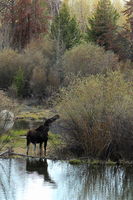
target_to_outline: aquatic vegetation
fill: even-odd
[[[83,163],[84,162],[78,159],[72,159],[68,161],[70,162],[69,163],[73,165],[79,165]]]

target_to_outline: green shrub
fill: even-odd
[[[89,74],[105,73],[106,72],[113,69],[113,70],[118,68],[118,59],[116,55],[112,52],[109,51],[105,52],[105,50],[101,47],[99,47],[95,45],[89,44],[82,44],[78,46],[77,46],[66,52],[63,58],[63,67],[66,73],[70,72],[76,75],[80,73],[82,76],[86,76]]]
[[[10,49],[6,49],[0,52],[0,87],[3,88],[9,89],[9,94],[14,97],[19,96],[24,97],[31,96],[32,92],[35,96],[35,97],[39,96],[44,97],[45,92],[45,96],[49,96],[59,88],[60,80],[59,74],[57,69],[55,66],[56,55],[55,46],[53,41],[48,39],[37,40],[33,42],[31,42],[23,52],[19,53],[15,51]]]
[[[91,76],[86,78],[80,79],[79,78],[68,88],[62,91],[60,98],[60,103],[58,104],[60,113],[65,122],[65,129],[63,137],[64,137],[66,143],[69,145],[81,147],[85,155],[90,155],[94,157],[99,157],[109,144],[113,143],[118,145],[122,156],[125,156],[126,148],[129,150],[132,144],[131,140],[132,136],[133,104],[133,88],[132,84],[124,79],[124,75],[117,71],[115,72],[109,72],[106,76],[102,75]],[[133,157],[132,153],[129,155]]]
[[[72,159],[74,160],[69,160],[69,163],[72,165],[78,165],[82,164],[82,161],[77,159]]]
[[[11,86],[13,80],[16,72],[18,68],[19,58],[19,54],[15,51],[10,49],[6,49],[0,52],[0,87],[3,88],[9,88],[7,87]]]
[[[36,96],[42,97],[43,95],[45,96],[46,81],[47,81],[46,73],[44,69],[40,67],[37,67],[33,69],[33,73],[31,79],[31,85],[30,83],[32,90],[32,91],[34,95],[34,96],[38,97]]]
[[[14,78],[13,84],[16,88],[17,96],[19,96],[19,97],[23,95],[24,94],[23,89],[24,91],[24,73],[22,68],[19,68],[19,69],[16,74]]]
[[[25,49],[24,53],[21,57],[22,65],[24,67],[25,71],[25,75],[27,80],[30,80],[30,86],[32,90],[34,95],[37,97],[37,96],[41,97],[48,96],[52,93],[48,91],[52,88],[52,92],[56,90],[59,86],[60,83],[60,79],[58,74],[58,70],[54,68],[56,58],[56,54],[54,42],[52,40],[46,39],[42,39],[44,40],[38,40],[33,42]]]

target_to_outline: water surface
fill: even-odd
[[[133,200],[133,168],[131,167],[102,166],[93,166],[85,165],[73,166],[64,161],[56,161],[37,159],[38,160],[32,159],[0,159],[0,200]]]

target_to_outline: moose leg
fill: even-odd
[[[46,152],[47,142],[48,139],[47,138],[44,142],[44,156],[46,156]]]
[[[36,155],[36,143],[34,143],[34,155]]]
[[[27,138],[27,155],[28,155],[30,144],[30,142]]]
[[[42,154],[42,143],[40,143],[40,157]]]

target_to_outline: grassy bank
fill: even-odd
[[[106,161],[98,160],[82,159],[71,159],[70,161],[69,159],[69,163],[72,165],[76,165],[87,164],[94,166],[100,166],[104,165],[111,166],[119,165],[124,166],[129,166],[133,165],[133,162],[131,162],[123,160],[119,161],[119,164],[118,162],[114,162],[110,160]]]
[[[133,165],[133,162],[124,160],[120,160],[119,162],[115,162],[110,160],[102,161],[104,160],[95,159],[91,159],[88,157],[84,157],[71,159],[73,156],[74,155],[69,152],[71,151],[67,151],[67,145],[63,143],[63,142],[60,135],[56,134],[54,134],[50,132],[49,135],[49,137],[47,149],[47,157],[59,159],[66,160],[72,165],[78,165],[87,164],[93,166],[101,166],[105,165],[110,166],[120,165],[123,166],[129,166]],[[28,130],[24,129],[25,130],[12,130],[10,133],[10,135],[3,135],[1,138],[1,142],[5,143],[5,145],[3,151],[7,149],[8,147],[12,147],[14,152],[17,153],[22,154],[26,154],[26,138],[25,134],[26,134]],[[30,145],[30,150],[29,155],[34,156],[33,144]],[[36,157],[37,156],[39,156],[39,145],[37,145]]]
[[[48,118],[48,117],[53,115],[53,110],[48,109],[44,109],[44,107],[36,107],[38,106],[34,107],[33,106],[29,106],[25,107],[27,106],[22,106],[22,109],[19,110],[21,111],[17,114],[16,119],[21,119],[30,120],[28,119],[33,120],[42,120]]]
[[[26,130],[13,130],[9,132],[11,133],[6,134],[2,136],[1,136],[0,140],[3,145],[4,146],[3,151],[7,149],[8,147],[12,147],[14,152],[22,154],[26,154],[26,134],[28,130],[24,129]],[[59,148],[62,143],[60,136],[56,134],[49,132],[49,138],[47,148],[47,156],[54,157],[56,157],[56,152],[58,148]],[[34,156],[33,146],[31,143],[29,154],[33,156]],[[39,155],[39,145],[37,145],[37,155]]]

